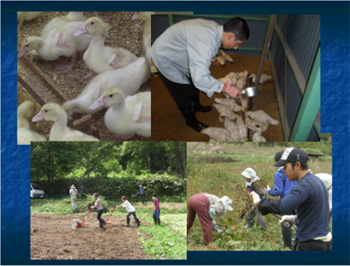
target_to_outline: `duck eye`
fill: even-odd
[[[112,98],[113,96],[113,94],[110,94],[109,97]]]
[[[49,111],[46,109],[43,111],[47,113]]]
[[[27,47],[29,47],[29,44],[24,45]]]
[[[260,128],[260,125],[256,125],[257,128]]]
[[[94,25],[94,22],[91,22],[91,25]]]

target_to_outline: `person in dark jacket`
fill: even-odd
[[[296,215],[283,215],[280,223],[288,222],[297,225],[296,238],[293,246],[293,250],[300,251],[332,251],[332,236],[329,224],[330,220],[329,213],[328,195],[326,187],[318,177],[309,172],[307,163],[308,157],[306,152],[298,148],[287,148],[282,155],[281,159],[274,165],[279,167],[284,165],[284,173],[287,177],[289,181],[296,181],[298,182],[284,198],[279,200],[275,199],[261,199],[257,193],[251,192],[254,204],[258,207],[259,211],[264,215],[271,213],[281,214],[296,208]]]
[[[286,176],[283,172],[284,168],[282,165],[281,167],[279,167],[274,176],[274,189],[270,189],[270,188],[267,184],[267,191],[269,195],[277,197],[277,195],[281,199],[285,197],[291,190],[297,182],[298,181],[289,181]],[[288,247],[288,248],[292,249],[292,231],[290,226],[285,226],[281,225],[282,229],[282,238],[283,236],[284,247]],[[280,151],[275,154],[275,158],[274,159],[276,164],[279,161],[284,151]],[[293,210],[285,213],[282,213],[282,215],[288,215],[293,214]]]

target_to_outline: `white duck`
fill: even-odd
[[[256,132],[253,134],[252,141],[255,142],[266,142],[265,136],[264,138],[261,134],[262,134],[262,133],[260,128],[258,128]]]
[[[70,117],[74,113],[82,113],[86,114],[91,113],[95,113],[102,109],[102,107],[93,110],[89,109],[90,105],[99,98],[101,91],[106,88],[118,86],[120,88],[124,91],[125,95],[131,95],[140,89],[140,87],[148,78],[146,58],[142,57],[123,68],[104,72],[94,77],[91,81],[77,98],[67,102],[61,105]]]
[[[227,130],[229,133],[232,140],[232,141],[236,142],[240,140],[240,136],[238,127],[233,120],[230,119],[226,117],[224,122],[224,126]]]
[[[59,70],[66,72],[70,70],[76,61],[76,52],[79,51],[85,50],[88,46],[93,37],[93,36],[89,34],[80,36],[73,36],[73,33],[85,23],[83,21],[69,20],[72,19],[77,19],[80,15],[72,15],[68,14],[67,16],[56,18],[57,20],[49,22],[49,25],[45,26],[40,37],[38,36],[32,36],[28,37],[23,41],[22,46],[17,57],[21,57],[31,50],[36,50],[41,58],[48,61],[58,60],[57,59],[62,56],[67,57],[72,57],[71,63],[60,67]]]
[[[279,121],[274,119],[265,112],[263,110],[259,110],[257,111],[249,111],[245,113],[246,117],[248,117],[248,116],[253,119],[260,123],[267,124],[278,125],[279,123]]]
[[[207,127],[209,128],[205,128],[200,132],[207,135],[210,137],[210,141],[226,142],[230,142],[234,141],[230,138],[230,134],[227,129],[223,128],[215,127]]]
[[[18,32],[20,31],[22,26],[24,22],[25,21],[29,21],[34,19],[39,16],[42,12],[17,12],[17,16],[18,28],[17,27]]]
[[[243,117],[238,116],[236,121],[236,125],[237,125],[239,131],[240,141],[248,141],[247,135],[248,131],[247,133],[247,128],[242,118]]]
[[[68,119],[66,112],[62,108],[61,106],[55,103],[48,103],[43,106],[38,114],[32,118],[32,121],[35,122],[42,120],[54,121],[54,123],[50,131],[50,135],[49,140],[52,141],[99,141],[98,139],[92,136],[83,133],[79,131],[70,129],[67,125]]]
[[[84,25],[74,33],[74,36],[79,36],[87,33],[93,35],[94,37],[90,44],[88,48],[85,52],[83,57],[85,62],[89,69],[97,73],[101,73],[110,70],[121,68],[126,66],[132,62],[136,61],[138,59],[134,54],[127,50],[122,48],[117,48],[104,46],[105,35],[110,26],[97,17],[93,17],[86,20]]]
[[[35,106],[33,102],[29,101],[25,101],[19,105],[17,111],[17,143],[21,145],[23,144],[28,145],[29,145],[31,141],[46,141],[45,137],[44,137],[37,133],[32,130],[30,124],[29,119],[33,118]]]
[[[109,107],[105,115],[104,121],[106,126],[109,131],[115,134],[120,138],[127,139],[136,134],[145,137],[150,137],[151,133],[151,92],[142,92],[125,98],[125,92],[120,88],[116,87],[112,87],[104,90],[99,98],[94,103],[90,105],[91,109],[97,108],[101,106]]]

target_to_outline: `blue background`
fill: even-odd
[[[85,264],[237,264],[350,264],[349,253],[349,218],[350,210],[349,193],[350,139],[349,135],[350,87],[349,74],[350,58],[349,30],[350,20],[349,11],[350,7],[349,2],[266,2],[262,1],[252,2],[132,2],[43,2],[6,2],[2,1],[1,22],[1,136],[1,264]],[[17,56],[16,51],[17,41],[16,30],[17,24],[16,11],[142,11],[192,11],[198,14],[321,14],[321,133],[333,133],[333,252],[192,252],[188,252],[187,261],[47,261],[30,261],[30,203],[29,194],[30,172],[30,146],[17,146],[16,128],[17,86]]]

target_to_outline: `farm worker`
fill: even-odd
[[[332,213],[332,175],[325,173],[317,173],[319,174],[315,174],[324,184],[326,187],[328,194],[328,198],[330,213],[330,217]],[[310,172],[312,173],[311,170]]]
[[[291,190],[297,182],[298,181],[289,181],[286,176],[283,172],[283,166],[279,167],[274,176],[274,189],[270,189],[270,188],[267,184],[267,193],[272,196],[279,196],[280,198],[281,199],[285,197]],[[284,247],[288,247],[288,248],[292,249],[292,232],[291,227],[288,227],[281,225],[282,229],[282,234],[284,245]],[[274,159],[276,164],[279,161],[283,153],[283,151],[281,151],[276,153]],[[281,214],[284,215],[288,215],[293,214],[293,211],[288,211],[284,213]]]
[[[160,225],[160,214],[159,199],[157,197],[156,193],[153,193],[152,198],[154,201],[154,210],[153,215],[154,223]]]
[[[258,193],[258,194],[262,199],[266,193],[264,189],[260,186],[255,185],[254,183],[260,179],[256,174],[256,172],[251,168],[246,168],[240,175],[246,179],[245,185],[246,189],[249,193],[253,191]],[[254,206],[252,206],[248,211],[246,215],[246,222],[250,228],[254,226],[254,222],[255,215],[258,223],[261,227],[261,229],[265,230],[266,228],[266,224],[264,218],[264,216],[258,211],[256,211]]]
[[[137,226],[140,226],[140,222],[136,215],[136,213],[135,209],[126,198],[125,196],[122,196],[121,199],[123,202],[119,207],[124,207],[128,212],[127,217],[126,215],[127,222],[126,226],[129,227],[130,223],[130,217],[132,214],[134,218],[137,223]]]
[[[190,198],[187,205],[188,209],[187,222],[187,236],[194,222],[196,215],[197,214],[203,230],[203,238],[205,245],[209,244],[212,240],[212,231],[216,231],[219,235],[222,232],[219,230],[215,221],[215,216],[219,217],[225,215],[226,211],[231,211],[234,209],[229,205],[232,205],[232,202],[230,198],[226,196],[220,198],[214,195],[205,193],[201,193],[195,195]],[[214,243],[213,247],[217,247]]]
[[[224,92],[235,98],[241,91],[230,83],[224,84],[210,75],[210,70],[211,60],[214,58],[222,44],[224,49],[235,49],[245,42],[249,37],[250,32],[247,22],[239,17],[228,20],[224,25],[220,25],[213,21],[202,19],[195,19],[182,21],[175,24],[170,27],[161,35],[156,39],[152,47],[152,59],[158,70],[162,79],[178,107],[188,126],[199,132],[208,126],[196,119],[195,112],[207,112],[211,111],[211,107],[207,106],[202,106],[199,99],[199,90],[204,92],[208,97],[212,97],[215,92],[218,93]]]
[[[95,201],[94,205],[89,208],[95,209],[96,208],[98,212],[97,219],[98,220],[100,224],[100,228],[105,228],[106,223],[102,217],[103,209],[98,193],[95,193],[93,196],[93,197],[95,200]]]
[[[274,165],[279,167],[284,166],[284,173],[287,177],[289,181],[296,181],[298,182],[292,189],[289,194],[282,199],[262,199],[254,192],[250,192],[254,203],[262,214],[275,213],[279,214],[296,209],[296,215],[283,215],[280,224],[286,221],[297,225],[295,241],[293,245],[293,250],[299,251],[310,251],[314,250],[323,251],[330,251],[332,248],[332,236],[329,224],[330,219],[329,212],[328,195],[326,187],[320,179],[308,170],[308,154],[304,151],[298,148],[286,148],[279,161]]]
[[[71,204],[73,212],[75,212],[76,208],[76,198],[78,194],[78,192],[74,185],[71,185],[69,192],[71,199]]]
[[[132,196],[135,197],[138,195],[140,195],[141,200],[143,204],[144,205],[145,205],[143,196],[144,194],[144,189],[142,185],[138,183],[137,182],[138,189],[139,187],[139,192],[136,194]]]

